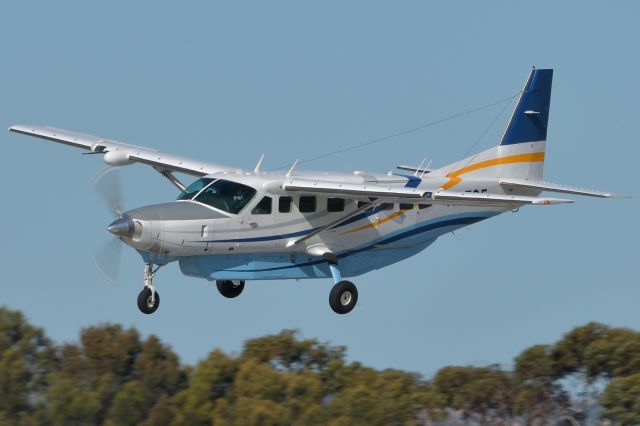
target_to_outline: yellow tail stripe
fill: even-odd
[[[458,184],[462,180],[459,176],[476,170],[499,165],[526,162],[544,162],[545,152],[537,152],[535,153],[521,154],[482,161],[449,173],[447,176],[450,180],[441,187],[446,190]]]

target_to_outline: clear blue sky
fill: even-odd
[[[3,161],[0,180],[3,187],[0,303],[21,311],[58,341],[76,341],[80,327],[108,321],[135,326],[144,334],[156,333],[191,364],[215,347],[237,352],[245,339],[290,328],[299,328],[304,336],[349,346],[349,357],[378,368],[403,368],[429,375],[446,364],[510,364],[514,355],[531,344],[553,342],[571,328],[593,320],[640,329],[638,264],[639,105],[638,2],[543,1],[391,2],[97,2],[3,1],[0,6],[0,125],[27,123],[53,125],[157,148],[163,151],[248,168],[265,152],[265,167],[274,167],[407,129],[514,94],[520,89],[532,65],[555,68],[545,178],[554,182],[600,188],[636,197],[624,200],[579,199],[574,205],[525,208],[444,237],[424,252],[399,264],[354,279],[360,290],[359,306],[348,316],[336,316],[327,305],[331,280],[249,283],[240,299],[226,300],[204,280],[183,277],[175,264],[161,271],[155,279],[163,304],[154,316],[140,315],[134,302],[142,284],[143,263],[136,253],[126,248],[119,286],[108,285],[95,270],[89,255],[111,237],[104,229],[111,219],[89,184],[104,166],[98,156],[81,156],[78,150],[9,133],[0,134]],[[426,156],[437,166],[459,159],[498,113],[500,106],[384,143],[304,165],[316,169],[388,171],[400,163],[418,163]],[[176,190],[149,168],[137,165],[124,170],[127,209],[175,198]],[[477,146],[476,151],[496,144],[506,120],[504,116]]]

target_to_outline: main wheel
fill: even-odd
[[[219,291],[224,297],[229,298],[234,298],[240,295],[244,289],[245,281],[217,280],[216,285]]]
[[[358,296],[357,288],[352,282],[344,280],[335,284],[330,293],[329,300],[329,304],[333,311],[339,314],[345,314],[350,312],[355,306],[357,302]]]
[[[158,308],[160,303],[160,297],[158,292],[156,290],[154,297],[152,297],[152,290],[148,287],[144,287],[142,291],[139,294],[137,300],[138,307],[141,312],[145,314],[151,314],[155,312]]]

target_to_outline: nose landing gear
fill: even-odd
[[[137,297],[137,304],[140,311],[145,314],[152,314],[158,309],[160,302],[160,298],[159,294],[154,288],[152,283],[154,274],[158,270],[160,266],[153,271],[153,264],[149,263],[145,264],[144,277],[144,287]]]

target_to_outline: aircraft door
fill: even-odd
[[[260,200],[250,211],[244,219],[247,229],[242,233],[248,233],[255,237],[267,237],[273,235],[274,215],[274,201],[272,197],[268,196],[263,196]],[[243,239],[241,235],[240,237],[241,241]],[[264,240],[268,242],[270,240]]]

